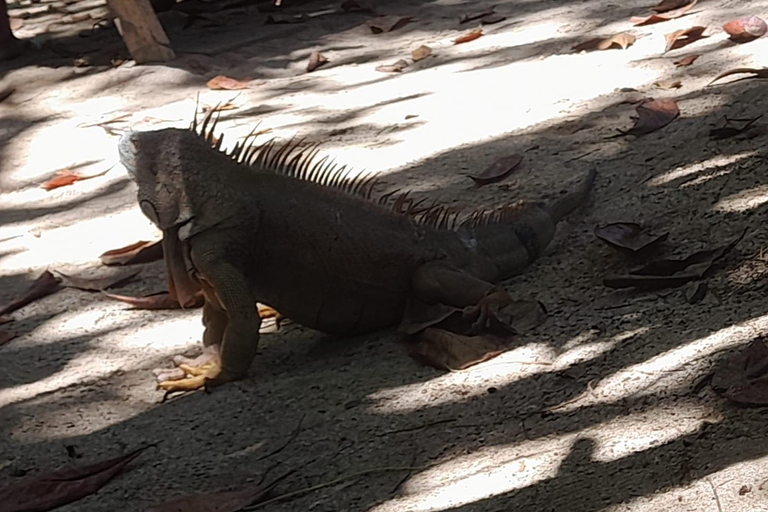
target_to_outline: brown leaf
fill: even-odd
[[[651,100],[644,102],[636,108],[638,116],[634,126],[629,130],[625,132],[620,132],[624,135],[633,135],[638,136],[647,134],[657,130],[667,125],[679,116],[679,109],[676,103],[673,99],[667,98],[667,99]]]
[[[631,17],[630,22],[637,26],[653,24],[681,17],[696,5],[697,0],[695,0],[688,4],[678,8],[661,13],[660,11],[645,17]]]
[[[374,34],[377,34],[385,32],[390,32],[402,27],[414,18],[411,16],[401,16],[392,15],[388,16],[380,16],[367,20],[366,23]]]
[[[768,404],[768,348],[763,337],[754,340],[747,346],[739,352],[720,361],[713,375],[711,385],[713,390],[725,398],[735,402],[754,405],[763,405]]]
[[[744,231],[740,236],[728,244],[719,248],[697,252],[681,260],[664,259],[655,261],[627,275],[619,276],[611,276],[604,279],[604,285],[613,288],[626,288],[630,287],[651,288],[677,287],[694,280],[700,279],[706,275],[713,265],[727,255],[741,240],[747,231]]]
[[[108,169],[94,174],[86,175],[70,169],[62,169],[55,172],[56,176],[42,184],[41,187],[49,191],[60,187],[70,185],[77,181],[84,180],[104,175],[110,170]]]
[[[306,14],[296,14],[292,15],[288,14],[284,15],[276,14],[271,14],[266,17],[265,23],[266,25],[277,24],[288,24],[301,23],[310,18]]]
[[[390,65],[380,65],[375,68],[376,71],[393,73],[391,72],[400,72],[408,66],[408,62],[402,59],[401,59]]]
[[[523,159],[522,155],[515,154],[503,157],[498,159],[489,167],[477,175],[469,175],[468,177],[472,179],[477,187],[500,181],[506,177],[522,163]]]
[[[490,8],[483,11],[476,12],[472,13],[468,13],[461,16],[459,23],[461,24],[476,20],[493,14],[495,12],[493,8]]]
[[[128,246],[104,252],[99,258],[104,265],[124,265],[144,263],[159,260],[163,258],[162,241],[151,242],[147,241],[140,241]]]
[[[277,484],[294,472],[290,471],[267,484],[261,482],[247,486],[242,489],[229,491],[221,490],[187,496],[183,496],[164,501],[157,505],[149,507],[145,512],[235,512],[264,501]]]
[[[0,89],[0,103],[1,103],[6,99],[11,96],[11,95],[15,90],[15,88],[11,87],[6,87],[2,89]]]
[[[0,502],[3,512],[44,512],[68,503],[76,501],[96,492],[121,471],[147,447],[140,449],[118,457],[89,465],[48,472],[41,475],[12,482],[0,490]]]
[[[653,235],[649,233],[639,224],[633,223],[618,222],[596,227],[594,231],[596,237],[614,247],[635,253],[655,246],[667,240],[670,233],[666,232],[660,235]]]
[[[505,340],[490,335],[474,336],[464,336],[441,329],[429,327],[418,336],[418,340],[410,346],[410,356],[428,366],[443,370],[461,370],[498,356],[506,350]]]
[[[478,38],[482,35],[482,28],[478,28],[471,31],[460,36],[454,40],[454,44],[460,44],[472,41]]]
[[[13,312],[27,305],[36,300],[44,297],[53,293],[59,289],[60,279],[55,276],[46,270],[34,281],[32,285],[23,296],[15,300],[0,310],[0,316]]]
[[[730,120],[726,118],[726,125],[722,127],[711,129],[709,133],[710,138],[717,140],[727,139],[741,134],[749,130],[756,121],[760,119],[763,116],[761,115],[752,119],[746,120],[745,124],[740,127],[730,126],[730,123],[736,120]]]
[[[134,309],[145,310],[156,310],[181,309],[179,302],[167,292],[162,292],[141,297],[135,297],[113,294],[103,291],[102,292],[105,296],[123,302],[130,304]],[[198,295],[196,302],[189,307],[200,307],[202,304]]]
[[[636,37],[629,33],[623,32],[607,37],[602,37],[594,38],[576,45],[572,47],[572,50],[577,52],[582,51],[605,50],[613,48],[618,48],[625,49],[635,43]]]
[[[669,34],[665,35],[666,44],[665,51],[666,52],[683,47],[705,37],[703,34],[707,27],[703,26],[696,26],[686,29],[681,29]]]
[[[756,16],[749,16],[751,17],[732,20],[723,25],[724,31],[729,34],[731,40],[738,43],[743,43],[751,41],[765,35],[768,30],[768,26],[764,20]]]
[[[1,332],[0,330],[0,346],[2,346],[6,344],[16,338],[18,334],[17,332],[11,332],[2,330]]]
[[[659,13],[664,12],[675,10],[688,5],[692,0],[662,0],[659,4],[652,8],[652,10]]]
[[[426,45],[422,45],[411,52],[412,58],[415,62],[423,59],[432,54],[432,49]]]
[[[489,25],[498,23],[502,21],[506,20],[506,16],[505,16],[498,14],[494,14],[489,16],[485,17],[480,21],[481,25]]]
[[[140,273],[141,270],[128,270],[101,277],[92,277],[72,276],[56,271],[63,279],[63,285],[87,291],[101,291],[117,285],[125,283]]]
[[[248,88],[248,85],[244,82],[222,75],[217,75],[209,80],[206,84],[211,90],[239,90]]]
[[[695,62],[700,56],[699,54],[691,54],[673,62],[678,67],[685,67],[689,66]]]
[[[679,80],[660,80],[653,83],[655,84],[653,85],[661,89],[677,89],[682,87],[682,82]]]
[[[718,80],[733,75],[746,73],[753,74],[756,76],[744,77],[745,78],[768,78],[768,68],[737,68],[730,70],[726,71],[716,76],[708,85],[710,85]]]
[[[318,51],[313,51],[310,55],[308,64],[307,65],[307,72],[311,72],[322,66],[327,63],[328,63],[328,59]]]

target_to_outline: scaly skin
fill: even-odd
[[[557,222],[584,201],[594,181],[594,170],[578,189],[549,206],[527,202],[499,221],[449,230],[430,227],[341,190],[290,177],[256,170],[231,159],[193,131],[170,129],[126,134],[120,141],[121,159],[138,186],[138,199],[143,212],[163,231],[171,286],[182,301],[201,288],[205,297],[203,342],[207,347],[220,345],[221,369],[215,378],[204,372],[206,385],[216,385],[244,377],[256,353],[261,321],[254,304],[264,302],[297,323],[326,333],[345,335],[366,333],[399,325],[407,308],[415,303],[455,307],[479,306],[482,315],[492,314],[493,302],[499,300],[498,282],[519,273],[545,250],[553,237]]]

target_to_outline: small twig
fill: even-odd
[[[406,428],[387,431],[380,433],[376,434],[377,437],[381,437],[392,434],[408,432],[419,430],[433,426],[452,422],[456,421],[456,417],[447,419],[438,420],[411,427]]]
[[[574,161],[579,160],[594,153],[599,151],[601,149],[599,148],[595,148],[595,149],[579,155],[568,160],[566,160],[566,162],[570,162]]]
[[[294,440],[295,440],[299,433],[304,419],[306,415],[305,413],[300,419],[297,425],[289,437],[282,445],[270,452],[256,459],[255,461],[259,461],[275,455],[283,450]]]
[[[421,467],[411,466],[404,466],[400,467],[386,467],[363,470],[344,475],[333,480],[311,486],[306,488],[293,491],[277,496],[273,498],[242,509],[244,511],[252,511],[263,507],[269,504],[298,496],[304,494],[335,485],[349,479],[374,473],[394,471],[413,471],[426,469],[430,466]]]
[[[705,478],[711,487],[715,498],[718,511],[719,512],[723,512],[723,510],[720,499],[715,486],[709,477]]]
[[[83,128],[93,127],[100,126],[100,127],[105,125],[110,124],[117,122],[122,121],[131,116],[133,114],[122,114],[115,117],[100,121],[88,124],[79,125],[78,127]]]

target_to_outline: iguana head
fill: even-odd
[[[138,132],[128,132],[121,137],[118,147],[121,161],[131,177],[138,184],[138,199],[141,210],[149,219],[161,229],[165,230],[175,226],[179,226],[191,220],[192,215],[183,180],[182,171],[190,150],[200,145],[201,139],[192,131],[177,129],[165,129],[156,131]]]

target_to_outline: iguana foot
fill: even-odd
[[[205,348],[202,354],[195,358],[190,358],[180,355],[174,356],[173,361],[177,368],[162,368],[154,371],[158,381],[158,388],[169,392],[198,390],[205,385],[206,379],[215,378],[221,371],[220,366],[219,345],[213,345]]]
[[[513,332],[515,331],[509,324],[500,319],[500,311],[506,306],[514,302],[507,292],[499,290],[488,294],[479,301],[477,305],[464,308],[463,315],[466,320],[472,321],[469,335],[476,335],[484,331],[499,328]]]

